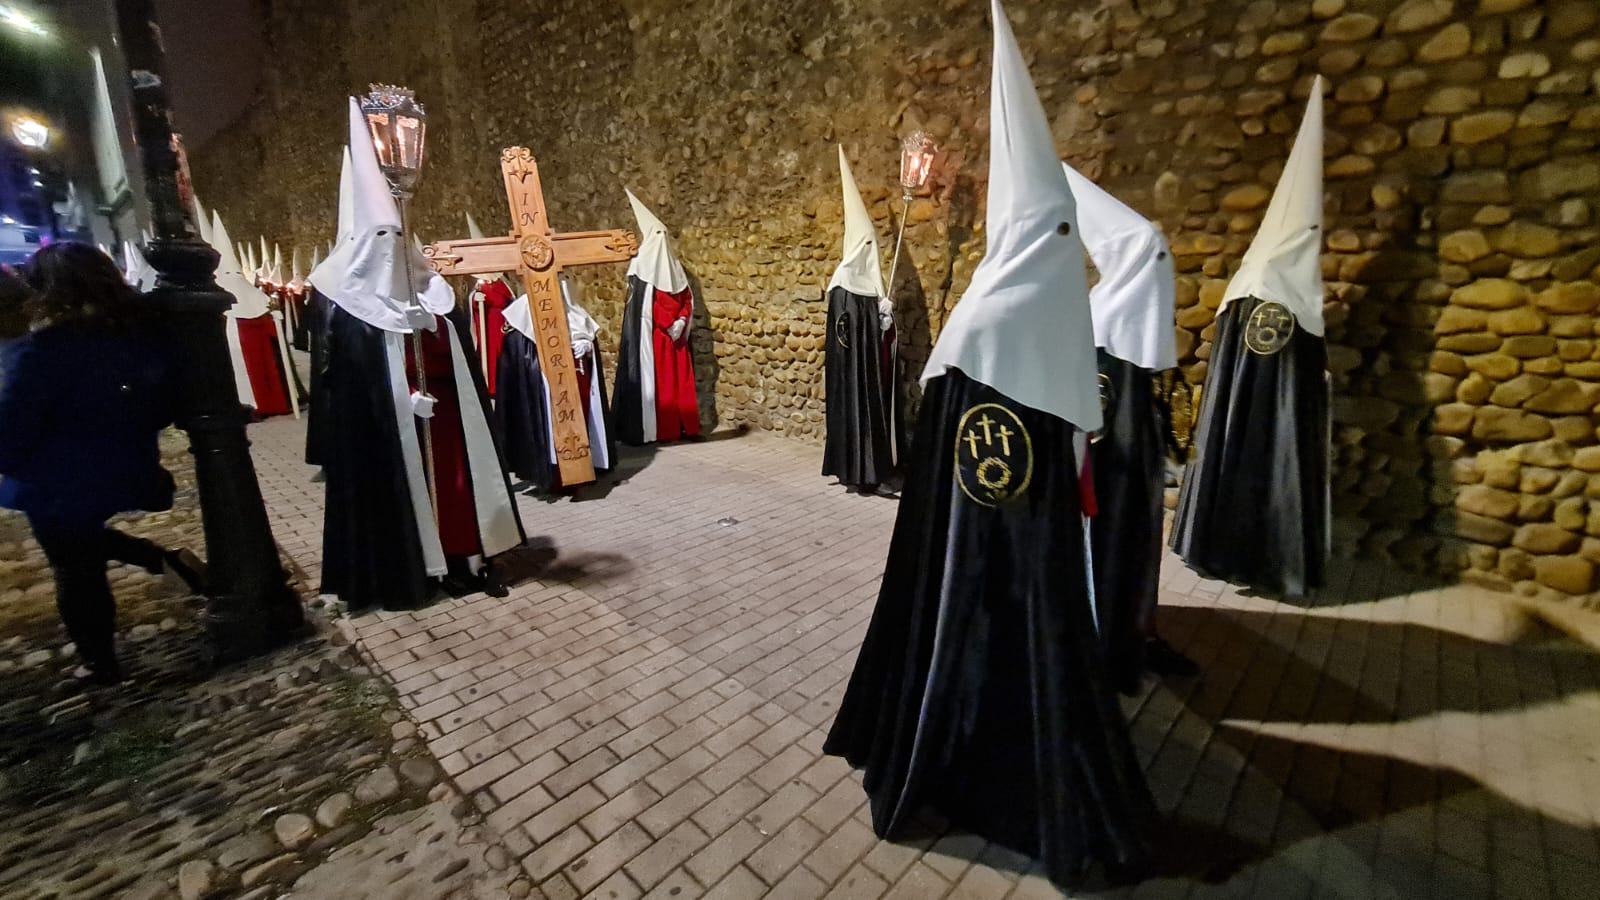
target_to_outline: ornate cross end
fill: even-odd
[[[632,258],[638,254],[640,244],[639,239],[632,231],[622,231],[615,233],[613,238],[604,245],[605,249],[613,253]]]
[[[525,180],[528,176],[537,174],[537,162],[527,147],[509,147],[502,150],[502,164],[505,171],[521,180]]]

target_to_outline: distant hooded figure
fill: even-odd
[[[874,226],[841,146],[839,150],[845,227],[843,258],[829,284],[825,351],[826,429],[822,474],[836,476],[843,485],[869,493],[895,476],[898,465],[900,433],[893,310],[884,287]]]
[[[507,333],[506,311],[516,296],[504,273],[479,276],[475,280],[470,299],[473,335],[480,354],[480,365],[492,397],[498,394],[498,369],[504,339]],[[470,239],[481,239],[485,234],[469,212],[466,217]]]
[[[671,249],[665,226],[631,191],[627,193],[640,229],[640,250],[628,268],[628,298],[624,314],[613,407],[620,441],[637,446],[699,436],[701,429],[690,342],[695,301],[685,270]]]
[[[924,399],[876,609],[824,750],[862,768],[875,833],[890,838],[902,833],[922,806],[932,807],[961,829],[1039,860],[1053,881],[1071,886],[1097,863],[1122,872],[1147,862],[1154,805],[1132,747],[1096,631],[1084,514],[1089,492],[1081,471],[1088,435],[1102,426],[1086,270],[1072,193],[1055,153],[1050,128],[1003,11],[995,0],[987,252],[933,349],[923,375]]]
[[[277,321],[271,312],[269,298],[252,282],[235,254],[226,228],[219,215],[214,210],[211,230],[220,259],[215,275],[218,285],[236,298],[226,313],[226,328],[233,364],[233,373],[241,403],[252,408],[259,419],[292,412],[290,373],[285,369]]]
[[[533,323],[527,295],[522,295],[504,310],[505,334],[497,372],[501,382],[496,411],[508,466],[516,476],[530,483],[535,493],[552,494],[562,489],[553,423],[550,416],[551,402],[549,387],[540,367]],[[576,286],[563,274],[560,283],[573,350],[574,369],[587,425],[592,461],[597,472],[607,472],[615,465],[615,448],[598,345],[599,325],[578,302]]]
[[[1100,396],[1105,423],[1091,442],[1090,453],[1098,510],[1091,523],[1097,618],[1116,683],[1123,693],[1135,694],[1146,670],[1162,675],[1193,675],[1196,667],[1156,635],[1156,617],[1164,512],[1166,438],[1154,382],[1157,372],[1175,367],[1175,272],[1166,240],[1158,227],[1074,169],[1063,164],[1077,203],[1080,234],[1101,278],[1090,293],[1098,356]]]
[[[322,591],[339,597],[353,608],[415,608],[431,598],[435,580],[453,596],[479,591],[505,597],[507,590],[487,568],[488,559],[523,544],[524,536],[490,422],[489,402],[468,336],[470,328],[449,287],[402,233],[399,212],[380,169],[358,104],[349,101],[352,216],[346,239],[311,277],[312,286],[331,301],[320,400],[328,406],[321,451],[326,480]]]
[[[1322,244],[1323,81],[1316,78],[1299,132],[1256,237],[1224,295],[1197,422],[1196,450],[1184,476],[1172,538],[1175,552],[1198,573],[1273,593],[1302,596],[1322,585],[1329,548],[1329,401],[1320,259]]]

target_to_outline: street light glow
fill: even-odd
[[[23,116],[14,120],[12,124],[12,136],[22,146],[32,149],[41,149],[46,145],[49,139],[49,129],[46,125],[31,117]]]
[[[0,23],[17,30],[41,36],[48,34],[47,30],[31,17],[16,7],[6,4],[0,4]]]

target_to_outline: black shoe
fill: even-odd
[[[84,664],[73,672],[73,676],[82,684],[97,686],[107,686],[121,683],[125,678],[124,673],[113,656],[109,661],[105,660],[94,661],[84,660]]]
[[[187,549],[163,552],[163,575],[169,582],[174,581],[179,582],[190,594],[201,595],[205,590],[205,567],[203,562],[192,552]]]
[[[1160,637],[1147,640],[1145,647],[1145,666],[1148,671],[1160,677],[1169,678],[1190,678],[1199,674],[1199,667],[1195,662],[1182,654]]]
[[[479,576],[482,592],[488,596],[498,598],[503,598],[509,596],[509,587],[490,570],[486,568]]]

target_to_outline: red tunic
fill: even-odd
[[[467,458],[461,408],[451,352],[451,335],[442,317],[436,316],[437,330],[422,333],[423,355],[427,380],[427,392],[437,400],[431,420],[417,420],[419,443],[424,439],[424,429],[431,427],[432,453],[441,545],[446,556],[467,557],[483,553]],[[406,338],[406,371],[411,390],[416,391],[414,341]]]
[[[484,299],[484,308],[487,321],[487,368],[484,374],[490,396],[494,396],[496,391],[498,366],[504,334],[505,319],[504,310],[515,300],[510,289],[503,280],[497,279],[478,288]],[[479,333],[480,327],[479,314],[475,304],[471,311],[475,345],[481,355],[484,351],[485,336]]]
[[[656,383],[657,440],[662,442],[700,435],[699,411],[687,329],[678,341],[672,341],[669,330],[675,322],[689,314],[692,302],[691,292],[687,288],[676,295],[656,289],[652,305],[653,343]]]
[[[247,374],[256,403],[256,416],[263,418],[288,414],[292,411],[288,394],[288,380],[284,369],[275,320],[270,314],[247,319],[237,319],[240,346]]]

